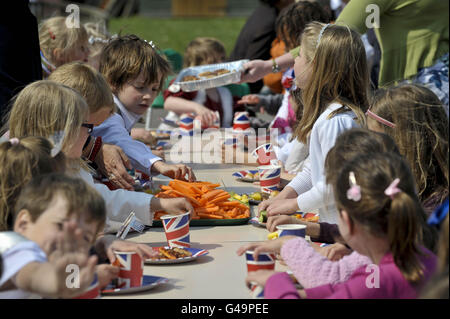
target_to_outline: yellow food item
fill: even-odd
[[[277,196],[280,192],[278,191],[273,191],[271,192],[269,197],[272,198]]]
[[[261,193],[257,192],[253,193],[249,196],[253,199],[257,201],[261,201],[262,200],[262,196]]]
[[[233,197],[233,198],[238,200],[242,200],[242,198],[239,194],[235,194]]]
[[[251,173],[248,173],[245,177],[249,179],[253,179],[254,177],[255,176]]]
[[[278,237],[278,232],[272,232],[271,234],[270,232],[267,236],[268,240],[270,240],[277,239]]]

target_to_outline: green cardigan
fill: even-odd
[[[428,67],[434,64],[436,60],[449,51],[449,0],[351,0],[338,17],[335,24],[345,24],[362,34],[366,33],[367,29],[366,22],[366,17],[373,13],[372,11],[366,13],[366,7],[370,4],[378,5],[380,13],[380,27],[374,30],[380,45],[382,54],[380,67],[379,86],[385,86],[403,79],[409,78],[415,75],[420,68]]]

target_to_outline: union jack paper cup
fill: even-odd
[[[306,225],[294,224],[283,224],[285,225],[280,225],[276,226],[278,233],[278,237],[287,236],[289,235],[294,236],[305,237],[306,233]]]
[[[178,121],[179,127],[179,129],[182,135],[193,135],[194,127],[194,121],[195,117],[194,114],[190,113],[185,113],[180,116],[180,120]]]
[[[189,217],[190,213],[188,212],[181,215],[166,215],[161,217],[169,247],[178,247],[183,248],[190,247]]]
[[[250,123],[249,116],[248,112],[236,112],[234,116],[233,125],[233,130],[236,131],[244,131],[250,128]]]
[[[221,123],[220,119],[220,115],[218,111],[215,111],[215,116],[216,116],[215,120],[213,124],[210,128],[219,129],[221,124],[219,123]]]
[[[259,165],[267,165],[274,164],[277,160],[277,158],[271,143],[267,143],[258,147],[251,153],[252,157],[254,157]]]
[[[256,283],[257,282],[250,282],[250,287],[249,287],[251,291],[251,295],[253,299],[263,299],[264,297],[264,288]]]
[[[144,263],[142,258],[135,252],[115,252],[116,259],[114,264],[120,267],[118,278],[118,288],[142,287],[143,273]]]
[[[277,165],[266,165],[264,166],[260,166],[258,167],[259,173],[259,179],[261,190],[262,192],[271,194],[270,193],[273,191],[278,190],[278,189],[280,182],[281,170],[281,166]]]
[[[100,289],[98,279],[98,277],[96,273],[94,274],[94,278],[92,282],[89,287],[85,290],[83,294],[72,299],[96,299],[100,298]]]
[[[276,258],[274,254],[266,253],[260,253],[256,261],[253,254],[253,251],[247,250],[246,253],[247,268],[248,272],[256,271],[261,269],[274,270],[275,266],[275,262]]]

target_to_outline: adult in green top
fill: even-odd
[[[367,31],[366,18],[369,22],[373,21],[369,15],[373,15],[369,5],[376,5],[379,9],[379,20],[380,28],[375,30],[382,52],[379,79],[379,85],[384,86],[413,77],[418,73],[419,69],[432,66],[444,55],[449,52],[449,27],[448,20],[449,0],[352,0],[346,6],[337,19],[336,24],[345,24],[362,34]],[[271,59],[267,61],[255,60],[246,63],[247,73],[242,76],[241,82],[252,82],[270,72],[274,63]],[[294,50],[278,58],[274,61],[282,69],[289,67],[294,64],[295,52]]]

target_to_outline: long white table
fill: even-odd
[[[247,225],[190,227],[190,238],[192,247],[209,250],[209,254],[187,263],[164,265],[145,265],[143,274],[165,277],[170,279],[169,283],[161,285],[145,292],[124,295],[106,296],[102,298],[142,298],[181,299],[246,299],[251,298],[249,290],[245,285],[245,278],[247,274],[245,256],[238,256],[235,251],[241,246],[250,242],[267,240],[268,231],[264,228],[248,224]],[[227,190],[239,193],[250,193],[259,190],[259,186],[238,181],[232,176],[233,172],[249,168],[244,166],[225,164],[187,164],[193,168],[198,180],[221,184],[225,184]],[[142,234],[131,234],[126,239],[155,246],[167,245],[163,227],[153,227]],[[276,270],[287,270],[277,262]],[[256,213],[256,206],[251,206],[252,216]],[[156,182],[164,183],[164,178],[155,178]]]

